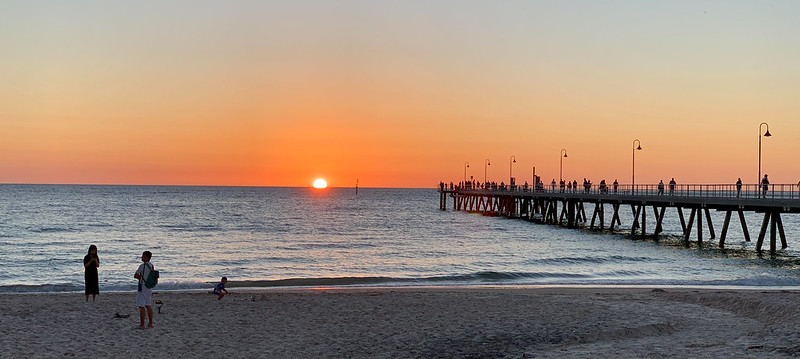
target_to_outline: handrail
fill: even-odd
[[[612,183],[604,185],[592,184],[583,187],[579,182],[577,188],[566,187],[562,189],[558,186],[544,185],[540,183],[540,187],[535,191],[541,193],[562,193],[577,194],[581,193],[601,195],[640,196],[659,196],[689,198],[716,198],[739,199],[784,200],[800,199],[800,184],[769,184],[765,192],[762,186],[755,184],[743,184],[739,187],[735,184],[676,184],[672,190],[669,184],[637,184],[633,187],[629,184],[619,184],[615,189]],[[535,190],[532,186],[490,186],[489,189],[483,188],[461,188],[457,185],[452,188],[458,190],[497,192],[531,192]]]

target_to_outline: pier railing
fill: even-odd
[[[607,195],[646,196],[665,196],[701,198],[709,198],[785,200],[800,199],[800,184],[770,184],[765,192],[762,186],[754,184],[744,184],[740,186],[733,184],[678,184],[671,188],[666,182],[661,190],[658,184],[646,184],[638,185],[620,184],[616,188],[612,185],[592,184],[588,186],[584,186],[579,183],[577,188],[571,187],[560,188],[557,184],[555,188],[551,185],[535,188],[531,186],[502,186],[483,188],[460,188],[456,185],[455,190],[485,191],[496,192],[524,192],[563,193]]]

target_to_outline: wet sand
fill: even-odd
[[[0,314],[0,357],[150,357],[311,358],[518,358],[541,357],[800,357],[800,291],[615,288],[416,287],[412,288],[345,288],[233,290],[219,302],[214,295],[195,292],[156,292],[153,298],[164,302],[161,314],[155,314],[155,329],[138,330],[138,309],[134,306],[135,293],[102,293],[96,302],[86,303],[82,294],[2,294],[0,300],[4,309]]]

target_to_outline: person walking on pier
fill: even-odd
[[[741,197],[740,196],[742,185],[742,183],[741,178],[738,178],[736,182],[736,183],[737,198]]]
[[[765,199],[769,187],[769,183],[768,176],[769,175],[765,174],[761,181],[762,191],[762,195]]]
[[[664,185],[663,180],[660,180],[659,184],[658,185],[658,195],[663,195],[664,191]]]
[[[673,177],[669,183],[669,195],[673,195],[675,189],[676,183]]]
[[[619,183],[618,182],[616,178],[615,181],[613,183],[613,190],[614,194],[617,194],[618,190]]]

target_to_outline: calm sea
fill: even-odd
[[[99,247],[101,291],[134,290],[136,282],[132,277],[142,251],[153,251],[153,265],[162,272],[159,290],[208,288],[221,277],[254,286],[353,285],[441,285],[510,284],[774,286],[789,287],[800,286],[800,220],[794,216],[783,217],[790,248],[775,255],[756,256],[753,242],[745,242],[738,223],[734,220],[725,251],[710,242],[685,244],[680,238],[680,226],[675,213],[667,212],[666,234],[658,240],[535,224],[524,221],[438,210],[438,194],[435,189],[360,189],[357,195],[353,189],[134,186],[0,185],[0,292],[83,291],[82,259],[91,243]],[[761,220],[752,213],[748,219],[754,237]],[[630,212],[625,211],[622,225],[630,225]],[[714,214],[717,227],[722,223],[721,216]]]

